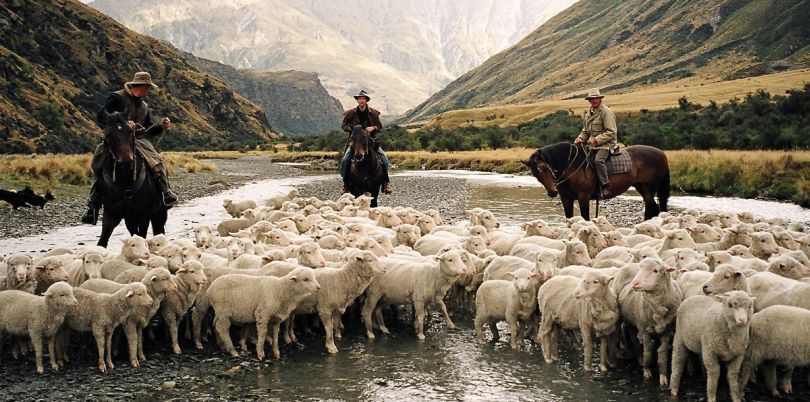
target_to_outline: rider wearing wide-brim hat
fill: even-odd
[[[379,118],[380,112],[367,105],[371,99],[366,91],[362,90],[353,97],[357,100],[358,106],[344,112],[341,128],[351,135],[352,131],[356,129],[366,130],[373,139],[383,166],[384,182],[382,191],[387,194],[391,192],[388,175],[389,161],[387,157],[380,146],[379,138],[382,132],[383,127]],[[344,185],[342,190],[345,193],[349,192],[348,174],[349,168],[349,162],[352,156],[352,150],[350,145],[348,145],[340,164],[340,170]]]
[[[611,196],[606,161],[610,155],[612,148],[618,144],[616,118],[614,112],[608,107],[601,102],[604,97],[599,90],[595,88],[590,90],[584,99],[588,101],[591,106],[585,113],[583,117],[583,127],[580,133],[573,143],[577,144],[585,142],[593,149],[596,149],[595,160],[596,172],[602,188],[601,196],[605,198]]]
[[[159,88],[152,82],[151,75],[147,72],[137,72],[131,81],[125,82],[123,89],[110,93],[96,117],[97,124],[104,130],[125,129],[132,130],[136,137],[136,148],[138,153],[149,167],[163,196],[163,202],[166,207],[170,207],[177,202],[176,196],[171,192],[168,182],[168,176],[161,156],[150,140],[159,137],[172,124],[168,118],[163,118],[159,123],[153,123],[148,106],[144,99],[151,89]],[[97,183],[101,178],[103,165],[108,153],[103,143],[97,146],[91,165],[94,174],[87,209],[81,218],[81,222],[89,224],[96,224],[102,203],[101,195],[97,188]]]

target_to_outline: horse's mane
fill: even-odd
[[[530,158],[533,160],[542,160],[554,170],[560,173],[568,166],[579,166],[586,157],[584,146],[567,142],[559,142],[557,143],[545,146],[535,151]],[[576,146],[580,152],[577,152],[571,148]],[[570,157],[574,157],[572,161],[568,161]]]

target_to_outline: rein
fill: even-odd
[[[576,143],[573,148],[577,152],[574,153],[572,159],[572,148],[569,148],[569,154],[567,158],[568,165],[561,171],[560,175],[564,176],[567,171],[568,173],[567,177],[559,178],[554,169],[551,170],[552,176],[554,180],[556,186],[570,179],[586,164],[588,160],[587,155],[583,160],[574,170],[570,170],[580,151],[579,150],[580,146]]]

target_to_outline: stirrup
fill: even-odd
[[[386,183],[387,184],[383,184],[383,187],[382,192],[385,194],[389,194],[393,192],[393,191],[390,186],[390,184]]]
[[[167,190],[167,191],[161,193],[162,195],[162,201],[163,205],[167,208],[170,208],[174,206],[178,201],[178,200],[176,196],[171,190]]]

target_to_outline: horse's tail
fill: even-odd
[[[670,172],[668,168],[661,183],[658,187],[657,193],[659,204],[660,211],[664,212],[667,211],[668,207],[667,203],[670,196]]]

